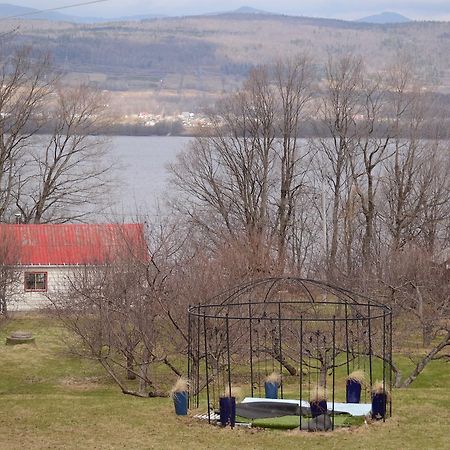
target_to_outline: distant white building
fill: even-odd
[[[10,310],[27,310],[36,309],[48,305],[47,295],[64,291],[70,276],[74,274],[79,266],[101,266],[123,253],[125,246],[129,250],[130,246],[138,251],[141,255],[146,253],[143,224],[1,224],[0,229],[0,242],[3,268],[10,267],[15,273],[13,285],[9,290],[11,298],[8,306]]]

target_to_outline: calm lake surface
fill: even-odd
[[[110,139],[111,156],[119,165],[120,185],[116,190],[114,197],[116,203],[113,213],[120,214],[127,217],[139,214],[144,214],[152,211],[158,203],[158,199],[164,200],[169,194],[167,165],[176,160],[176,155],[184,149],[192,139],[187,137],[158,137],[154,136],[142,137],[115,136]]]

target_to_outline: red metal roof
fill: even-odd
[[[105,263],[127,252],[141,257],[146,254],[143,224],[138,224],[0,224],[0,256],[5,262],[22,265],[92,265]]]

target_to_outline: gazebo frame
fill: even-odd
[[[368,385],[372,389],[377,373],[384,393],[391,393],[393,384],[392,361],[392,309],[361,294],[316,280],[286,277],[276,277],[250,282],[220,294],[204,304],[188,307],[188,376],[191,382],[190,393],[190,406],[198,408],[206,398],[209,423],[220,395],[232,396],[232,384],[250,383],[251,396],[261,395],[261,373],[268,375],[268,367],[278,371],[281,376],[280,389],[281,400],[285,395],[283,378],[288,370],[298,378],[298,394],[300,401],[307,390],[312,393],[311,382],[324,385],[331,391],[331,421],[334,430],[334,408],[339,389],[335,374],[339,367],[345,367],[346,375],[350,375],[351,370],[362,369],[368,373]],[[387,409],[383,419],[392,416],[392,396],[387,394]],[[206,397],[200,394],[206,389]],[[301,413],[298,424],[302,425]]]

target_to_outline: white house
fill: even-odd
[[[141,255],[146,253],[143,224],[0,224],[0,231],[1,263],[4,267],[10,267],[14,272],[14,280],[10,290],[9,309],[14,310],[24,310],[37,309],[48,304],[47,295],[63,291],[70,275],[76,272],[75,269],[81,266],[101,266],[117,257],[125,249],[135,248]]]

